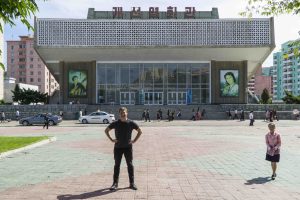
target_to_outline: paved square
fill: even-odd
[[[270,180],[271,170],[270,163],[264,160],[266,147],[264,137],[268,130],[267,123],[257,119],[254,127],[248,127],[249,121],[240,122],[235,120],[209,121],[203,121],[144,122],[138,121],[143,133],[140,139],[134,146],[135,181],[138,187],[137,191],[128,189],[128,177],[125,159],[122,160],[119,188],[116,192],[110,192],[108,189],[112,183],[113,165],[113,145],[106,137],[104,133],[105,125],[81,125],[74,121],[66,121],[59,125],[46,130],[39,126],[20,127],[14,122],[0,124],[0,135],[46,135],[55,136],[58,140],[52,143],[9,156],[0,160],[0,200],[23,199],[57,199],[61,200],[84,199],[197,199],[300,199],[300,125],[300,121],[281,121],[275,122],[282,137],[281,161],[278,167],[278,176],[274,182]]]

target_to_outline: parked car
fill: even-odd
[[[46,114],[38,114],[36,115],[20,119],[19,122],[19,124],[21,124],[25,126],[29,125],[38,124],[44,124],[45,121],[44,116]],[[62,122],[62,118],[60,116],[49,114],[47,114],[49,121],[49,126],[56,125],[61,122]]]
[[[110,114],[106,112],[101,111],[99,112],[94,112],[88,115],[82,116],[79,118],[79,122],[84,124],[89,123],[102,123],[106,124],[111,123],[116,120],[114,114]]]

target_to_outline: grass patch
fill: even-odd
[[[0,153],[1,153],[12,150],[27,146],[28,145],[38,142],[42,140],[48,139],[49,138],[48,136],[32,137],[12,137],[0,136]]]

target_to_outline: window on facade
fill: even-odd
[[[34,72],[32,71],[30,71],[30,75],[34,75]]]
[[[41,78],[38,78],[38,82],[41,82]]]
[[[34,79],[32,78],[30,78],[30,82],[34,82]]]
[[[19,62],[25,62],[25,58],[19,58]]]
[[[33,68],[33,65],[31,63],[30,68]]]
[[[22,82],[22,78],[19,78],[19,82]]]
[[[30,58],[30,60],[32,63],[34,59],[32,58]]]
[[[15,49],[14,48],[14,46],[11,46],[11,50]]]
[[[14,63],[14,59],[12,57],[11,62],[12,63]]]
[[[38,71],[38,75],[41,75],[41,71]]]

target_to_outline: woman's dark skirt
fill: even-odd
[[[266,154],[266,160],[268,161],[275,162],[279,162],[280,160],[280,154],[275,154],[277,155],[272,156],[268,154]]]

